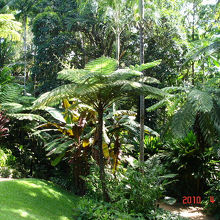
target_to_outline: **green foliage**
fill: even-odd
[[[177,174],[176,179],[177,181],[172,183],[168,190],[174,197],[181,200],[182,196],[187,195],[191,195],[193,194],[202,196],[206,187],[207,187],[207,183],[212,177],[215,178],[218,171],[217,169],[218,163],[214,149],[212,147],[204,149],[206,151],[201,151],[197,142],[196,137],[191,131],[184,139],[170,139],[166,141],[164,146],[159,150],[159,154],[164,158],[163,161],[167,169],[171,172]]]
[[[78,204],[77,207],[73,209],[74,214],[73,212],[74,219],[79,220],[93,220],[97,219],[104,220],[109,220],[122,219],[126,220],[141,219],[139,220],[144,219],[141,214],[137,215],[133,214],[128,214],[124,212],[120,212],[116,209],[111,204],[105,203],[88,198],[84,197]]]
[[[209,185],[209,189],[206,193],[205,191],[205,197],[202,203],[204,207],[205,213],[207,213],[209,215],[215,216],[216,220],[217,219],[220,217],[220,213],[219,209],[220,205],[220,177],[218,173],[217,175],[217,179],[213,179]],[[216,202],[212,203],[210,201],[210,196],[213,196],[215,201]]]
[[[34,108],[44,107],[48,105],[55,104],[64,98],[73,98],[71,97],[79,98],[83,102],[87,104],[91,105],[97,109],[100,101],[105,109],[111,103],[122,97],[127,93],[135,91],[140,93],[141,92],[152,94],[157,95],[155,96],[163,97],[165,93],[158,89],[154,87],[142,84],[138,82],[131,81],[130,79],[141,75],[143,73],[128,69],[121,70],[123,69],[116,70],[116,61],[110,58],[102,57],[90,62],[86,67],[85,70],[74,69],[66,70],[59,72],[58,78],[61,79],[65,78],[74,83],[61,86],[55,89],[50,92],[44,94],[34,102]]]
[[[144,173],[141,173],[138,168],[138,164],[136,160],[132,167],[130,164],[126,169],[123,168],[118,170],[118,171],[114,176],[111,172],[107,172],[107,186],[110,192],[110,195],[113,201],[114,207],[120,212],[124,212],[135,215],[137,214],[141,214],[146,217],[151,211],[155,209],[156,205],[156,201],[161,198],[163,194],[164,186],[169,183],[169,178],[173,178],[175,175],[165,175],[165,170],[163,166],[162,167],[158,157],[153,157],[146,161],[144,167],[142,168]],[[101,195],[100,186],[101,183],[98,177],[97,167],[92,166],[90,175],[86,178],[89,191],[88,192],[93,198],[97,198]]]
[[[9,166],[13,166],[15,163],[16,158],[13,156],[11,150],[7,149],[1,149],[0,147],[0,167]]]
[[[13,14],[0,14],[0,37],[8,39],[7,38],[11,40],[16,41],[20,40],[20,35],[18,31],[21,29],[21,23],[16,21],[15,22],[15,18]]]

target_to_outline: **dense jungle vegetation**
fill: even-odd
[[[158,202],[165,201],[170,204],[177,202],[182,203],[185,196],[200,198],[193,202],[188,201],[188,205],[198,203],[203,207],[205,213],[219,220],[220,216],[220,55],[220,0],[214,0],[94,0],[0,0],[0,177],[18,179],[9,185],[14,190],[10,191],[6,183],[0,183],[0,189],[4,191],[5,199],[19,201],[17,205],[8,201],[4,203],[5,217],[10,213],[31,219],[36,219],[40,213],[33,209],[51,203],[43,219],[51,219],[50,215],[58,219],[183,219],[158,207]],[[23,202],[30,196],[35,200],[30,209],[27,208],[20,212],[21,201],[16,193],[19,189],[24,192]],[[42,204],[38,203],[46,194],[50,196]],[[62,189],[71,192],[71,196],[65,193],[61,196]],[[62,203],[67,199],[68,206]],[[215,202],[211,202],[210,197],[214,198]],[[66,209],[72,205],[71,211]]]

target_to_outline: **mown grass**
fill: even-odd
[[[59,187],[53,184],[46,181],[35,179],[22,179],[18,180],[4,181],[0,182],[0,220],[18,220],[22,219],[33,220],[68,220],[72,219],[73,213],[73,209],[77,202],[77,197],[63,190]]]

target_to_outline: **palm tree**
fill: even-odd
[[[99,156],[100,178],[102,186],[103,196],[104,201],[111,201],[106,188],[104,165],[104,159],[102,147],[103,141],[103,115],[106,109],[111,106],[113,102],[115,102],[133,92],[151,94],[158,97],[163,97],[164,93],[160,90],[151,86],[135,81],[134,78],[138,78],[142,75],[141,70],[157,65],[158,62],[137,66],[124,69],[117,69],[117,60],[105,57],[101,57],[88,63],[84,69],[65,69],[58,73],[58,78],[64,80],[70,81],[71,83],[57,87],[57,88],[40,96],[34,103],[33,109],[43,108],[49,105],[55,105],[65,98],[78,98],[81,102],[94,108],[98,116],[97,131],[98,137],[97,146],[99,150]],[[155,80],[149,77],[148,82]]]

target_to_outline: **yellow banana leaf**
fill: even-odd
[[[86,147],[90,145],[89,139],[84,139],[82,145],[83,143],[83,147]]]
[[[108,144],[104,142],[103,142],[102,146],[103,152],[103,154],[105,158],[109,158],[109,153]]]
[[[68,100],[66,99],[63,100],[63,105],[65,109],[69,108],[71,106]]]

